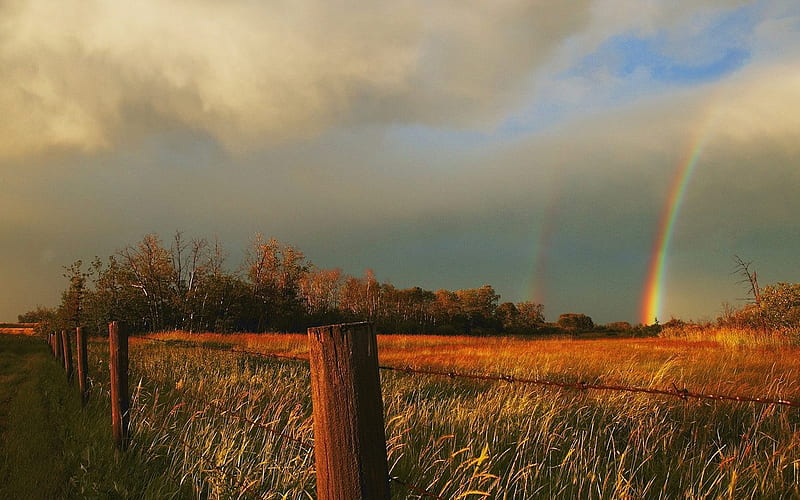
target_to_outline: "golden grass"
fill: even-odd
[[[772,330],[745,328],[723,327],[688,324],[676,327],[664,328],[659,336],[666,339],[683,339],[689,341],[710,341],[728,347],[753,347],[784,348],[800,346],[800,332],[788,330]]]
[[[800,416],[797,409],[726,402],[691,400],[637,394],[551,389],[496,382],[479,382],[392,372],[381,372],[390,472],[445,498],[771,498],[800,497]],[[190,483],[198,496],[212,498],[308,498],[314,495],[313,452],[280,433],[308,442],[312,440],[308,367],[302,362],[281,362],[199,348],[184,348],[132,339],[131,379],[137,383],[131,417],[134,452],[172,465],[160,472]],[[797,348],[749,347],[703,338],[593,339],[539,339],[419,336],[379,336],[380,363],[487,373],[510,373],[564,381],[583,381],[666,388],[674,384],[697,390],[800,400],[800,352]],[[167,332],[156,335],[162,339],[201,341],[243,349],[299,355],[307,352],[305,335],[226,335]],[[393,484],[394,498],[419,498],[415,493]],[[278,434],[235,417],[272,425]]]
[[[718,334],[714,336],[672,336],[656,338],[617,338],[583,339],[570,337],[534,339],[506,337],[378,335],[379,362],[384,365],[493,374],[505,374],[520,377],[550,378],[557,380],[670,388],[671,384],[700,391],[743,391],[747,395],[757,396],[762,389],[770,386],[778,374],[789,380],[800,380],[800,348],[783,346],[778,348],[763,341],[746,344],[742,338]],[[175,331],[151,335],[160,339],[198,342],[249,350],[302,356],[308,354],[307,337],[301,334],[233,334],[191,333]]]

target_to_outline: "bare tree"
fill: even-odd
[[[761,295],[761,291],[758,282],[757,272],[752,268],[752,261],[745,261],[737,255],[734,255],[734,261],[736,266],[734,272],[742,277],[739,283],[744,284],[748,287],[748,293],[752,298],[755,308],[758,322],[765,333],[768,329],[767,324],[762,306]]]
[[[760,307],[760,289],[758,283],[756,271],[752,267],[752,261],[745,261],[737,255],[734,254],[735,268],[734,274],[739,274],[742,278],[739,283],[745,284],[749,287],[748,294],[752,296],[755,304]]]

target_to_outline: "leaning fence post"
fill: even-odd
[[[70,341],[69,336],[69,332],[66,330],[62,330],[61,333],[63,353],[63,362],[64,368],[68,382],[72,380],[73,373],[72,358]]]
[[[376,337],[370,323],[353,323],[308,328],[316,467],[317,497],[321,500],[388,500],[390,496],[381,392],[378,368]]]
[[[76,342],[77,360],[79,387],[81,395],[81,402],[84,407],[87,403],[89,394],[87,380],[88,376],[87,351],[87,340],[83,327],[76,327]]]
[[[110,361],[109,359],[112,420],[112,429],[114,444],[119,451],[127,449],[129,418],[128,379],[128,342],[126,330],[117,321],[109,323]]]

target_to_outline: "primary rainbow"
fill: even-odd
[[[642,301],[641,316],[641,324],[652,324],[661,312],[663,298],[666,257],[673,234],[676,220],[688,185],[696,166],[704,145],[704,134],[700,134],[680,163],[661,217],[659,228],[654,246],[646,282],[644,300]]]

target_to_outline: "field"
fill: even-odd
[[[35,331],[36,323],[0,323],[0,334],[13,334],[30,335],[34,335]]]
[[[87,407],[82,409],[75,386],[67,384],[63,369],[55,362],[41,339],[22,335],[0,335],[0,499],[104,498],[160,498],[160,493],[191,499],[192,492],[188,486],[181,486],[179,479],[153,472],[154,460],[142,462],[136,454],[115,455],[111,445],[107,396],[99,389]],[[106,371],[95,376],[108,376]]]
[[[800,413],[797,408],[608,391],[576,390],[381,371],[390,473],[403,481],[392,483],[393,498],[422,498],[422,490],[442,498],[800,498]],[[168,343],[131,338],[131,445],[125,458],[137,471],[139,479],[122,485],[129,496],[159,498],[311,498],[315,496],[312,424],[308,365],[302,361],[274,360],[224,351],[232,348],[300,356],[307,352],[304,335],[224,335],[171,332],[154,336]],[[800,400],[800,349],[789,345],[715,338],[573,339],[526,340],[511,338],[379,336],[380,364],[544,379],[562,382],[582,382],[665,389],[685,387],[697,392]],[[67,497],[107,496],[111,487],[88,455],[73,472],[65,489]],[[107,402],[107,344],[93,341],[89,354],[94,388],[89,410],[101,413]]]

